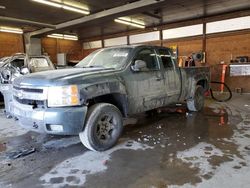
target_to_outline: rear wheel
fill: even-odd
[[[196,87],[195,93],[192,99],[187,100],[187,106],[189,111],[201,111],[203,109],[205,100],[204,91],[203,87],[199,85],[197,86]]]
[[[100,103],[94,105],[90,107],[87,115],[86,120],[84,131],[79,134],[80,139],[84,146],[91,150],[96,151],[104,151],[114,146],[118,140],[122,132],[123,126],[123,121],[121,113],[118,108],[113,105],[106,103]]]

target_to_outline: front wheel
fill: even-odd
[[[187,106],[189,111],[201,111],[203,109],[205,100],[204,92],[204,88],[202,86],[198,85],[197,87],[196,85],[196,89],[194,95],[192,99],[187,100]]]
[[[89,109],[89,110],[87,114],[85,126],[84,131],[80,133],[79,134],[80,139],[84,146],[91,150],[96,151],[104,151],[114,146],[118,140],[122,132],[123,128],[123,122],[122,115],[118,108],[111,104],[105,103],[101,103],[93,105]]]

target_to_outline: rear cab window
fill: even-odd
[[[168,49],[160,48],[159,50],[158,48],[159,57],[162,62],[164,68],[166,69],[171,68],[173,69],[174,67],[174,62],[172,54],[170,50]]]

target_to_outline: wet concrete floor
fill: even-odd
[[[143,114],[127,120],[123,135],[118,144],[110,150],[103,152],[96,152],[88,151],[80,142],[79,137],[54,136],[39,134],[22,129],[11,119],[6,119],[3,113],[0,114],[0,187],[75,187],[114,188],[120,187],[143,188],[182,187],[249,187],[250,181],[250,95],[235,95],[232,100],[226,103],[216,103],[208,98],[203,112],[197,113],[189,113],[185,109],[169,112],[164,112],[149,117]],[[10,157],[14,152],[26,151],[35,148],[35,151],[27,155],[14,159]]]

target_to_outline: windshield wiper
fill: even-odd
[[[116,69],[114,68],[108,67],[110,68],[99,65],[92,65],[90,66],[76,66],[74,67],[81,68],[97,68],[110,69]]]

